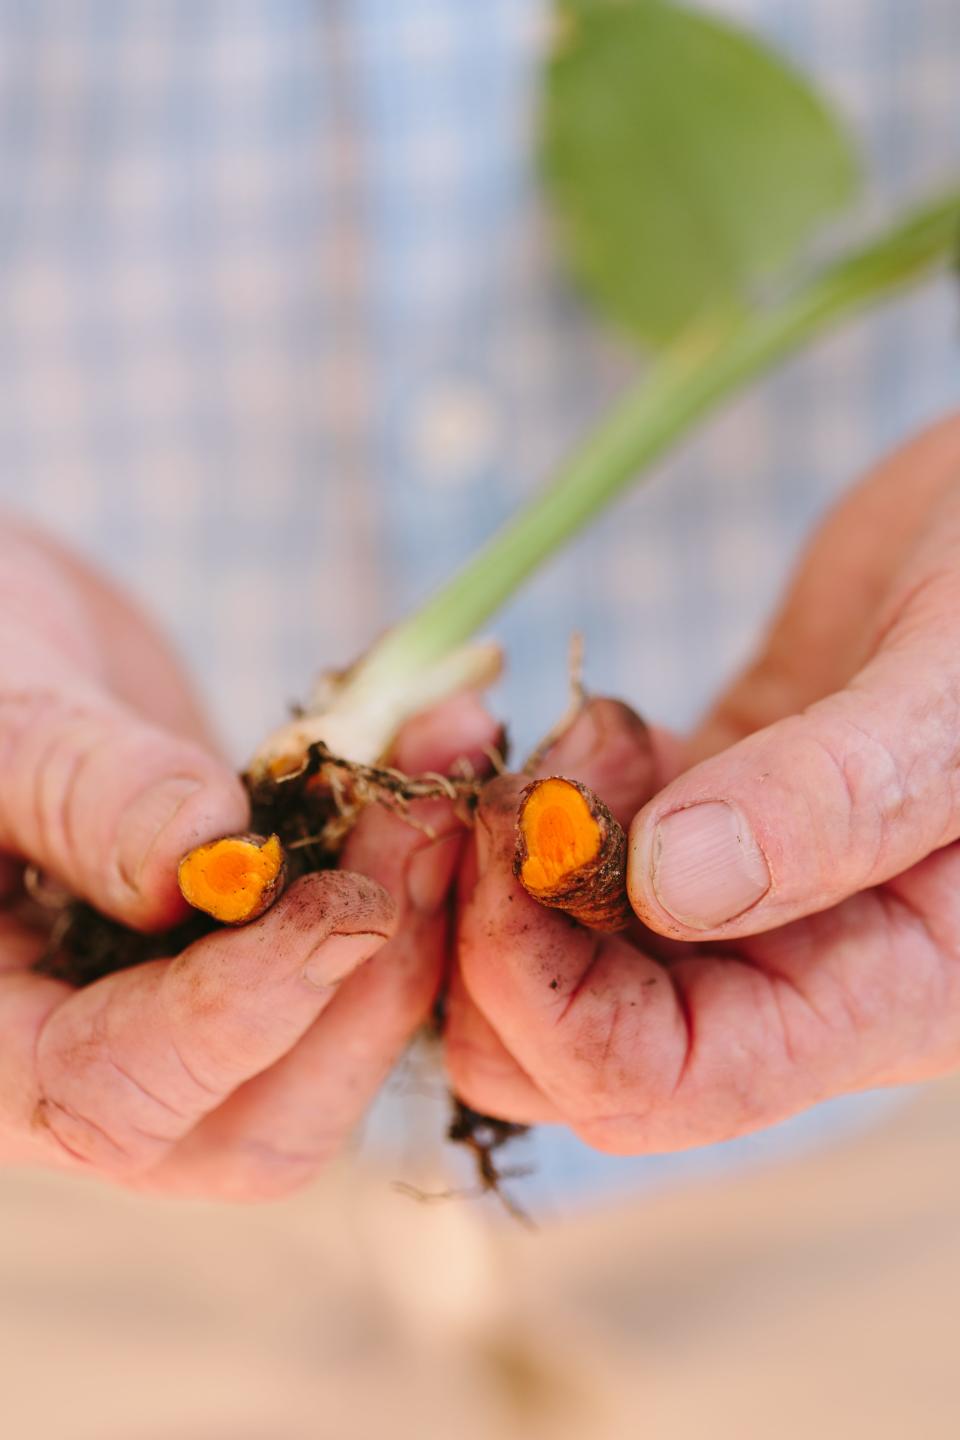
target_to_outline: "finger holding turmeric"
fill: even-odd
[[[0,611],[0,759],[0,851],[32,864],[105,913],[138,929],[161,929],[173,924],[187,912],[176,882],[176,865],[186,850],[216,835],[241,831],[248,822],[249,806],[240,780],[206,745],[154,720],[149,697],[139,702],[130,687],[122,698],[108,687],[109,666],[102,653],[97,616],[87,604],[78,561],[68,571],[42,543],[20,533],[11,523],[0,540],[0,596],[12,600]],[[145,624],[139,631],[141,652],[148,658],[160,649]],[[167,713],[190,713],[187,682],[180,707],[168,697]],[[120,595],[112,597],[116,612],[124,611]]]

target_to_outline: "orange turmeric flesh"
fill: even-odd
[[[265,912],[282,891],[285,874],[285,860],[279,836],[240,835],[226,837],[197,847],[188,853],[179,864],[178,877],[181,892],[190,905],[210,915],[224,924],[241,924],[254,919]]]
[[[570,874],[594,859],[600,850],[601,829],[586,800],[576,787],[564,779],[551,777],[534,788],[522,810],[520,820],[526,847],[526,855],[521,868],[521,881],[530,892],[554,890]]]
[[[607,931],[621,930],[631,918],[625,883],[626,840],[623,830],[598,797],[578,782],[561,777],[552,777],[532,783],[524,792],[518,816],[515,873],[531,897],[545,905],[558,908],[589,927]]]

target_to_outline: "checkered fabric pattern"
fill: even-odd
[[[635,370],[636,360],[600,329],[564,283],[535,186],[535,96],[548,14],[539,0],[0,0],[0,498],[37,516],[124,579],[165,621],[193,662],[238,761],[322,666],[349,660],[382,626],[434,586],[534,488]],[[946,283],[851,326],[734,405],[530,586],[496,625],[512,661],[501,702],[522,748],[550,724],[565,701],[567,633],[585,631],[589,687],[627,695],[658,721],[685,725],[747,651],[803,537],[830,499],[873,457],[959,400],[955,309]],[[711,0],[711,7],[756,25],[821,82],[861,139],[875,219],[955,173],[960,145],[960,8],[951,0]]]
[[[0,495],[40,516],[129,582],[173,629],[197,668],[239,758],[321,665],[348,660],[385,623],[442,579],[541,479],[634,370],[635,361],[599,331],[562,282],[533,181],[535,83],[546,27],[544,0],[32,0],[1,0],[0,26]],[[954,312],[944,288],[853,326],[736,405],[530,587],[497,626],[513,662],[502,700],[522,744],[544,729],[564,700],[566,635],[574,624],[586,631],[589,684],[629,695],[660,721],[687,723],[749,644],[802,536],[830,497],[883,448],[958,399]],[[952,0],[810,0],[714,0],[714,7],[759,25],[827,88],[862,140],[876,215],[948,174],[960,147],[960,13]]]

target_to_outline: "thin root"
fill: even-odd
[[[484,745],[482,752],[490,763],[495,775],[500,776],[507,773],[507,763],[506,758],[502,751],[497,747],[492,745]]]
[[[477,1181],[474,1193],[495,1195],[502,1206],[515,1220],[529,1228],[536,1228],[532,1219],[502,1188],[502,1181],[530,1172],[523,1168],[500,1169],[494,1155],[510,1142],[528,1134],[528,1127],[481,1114],[453,1095],[453,1113],[446,1136],[450,1142],[464,1145],[472,1154],[476,1165]]]
[[[551,749],[567,732],[579,717],[588,702],[589,696],[583,684],[584,643],[582,633],[575,631],[570,637],[568,657],[568,667],[570,698],[567,710],[558,722],[535,747],[521,768],[523,774],[530,776],[534,775]]]
[[[346,761],[318,743],[310,747],[302,766],[295,771],[264,778],[248,778],[256,825],[279,833],[287,849],[300,853],[302,868],[319,868],[334,861],[362,809],[373,802],[387,807],[407,824],[435,840],[435,828],[409,812],[410,805],[419,800],[443,799],[456,805],[462,819],[468,820],[482,784],[475,775],[442,775],[434,771],[411,777],[393,767],[365,765]]]

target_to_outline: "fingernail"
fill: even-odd
[[[695,929],[712,929],[750,909],[770,888],[771,878],[765,858],[743,817],[726,802],[705,802],[666,816],[658,825],[653,839],[652,886],[662,906],[677,920]]]
[[[190,777],[175,777],[166,779],[146,789],[130,804],[121,817],[117,835],[118,868],[124,881],[132,890],[138,890],[144,868],[160,836],[188,798],[200,787],[200,782]]]
[[[373,954],[386,937],[374,932],[366,931],[346,934],[336,934],[328,936],[311,956],[304,968],[303,977],[313,986],[324,989],[337,985]]]
[[[460,852],[464,831],[458,830],[425,845],[411,856],[407,866],[406,877],[407,894],[412,907],[423,916],[433,916],[440,912],[449,894],[454,872]]]

